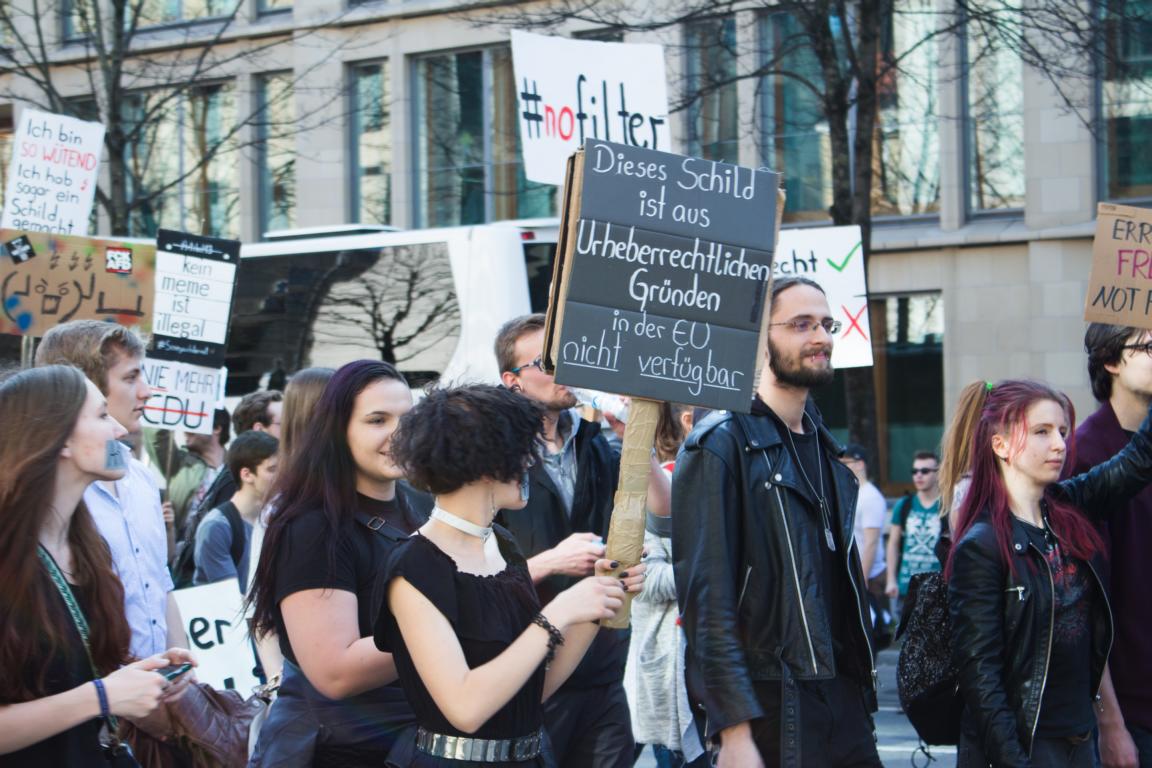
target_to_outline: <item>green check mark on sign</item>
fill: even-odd
[[[839,272],[842,272],[847,266],[849,262],[857,251],[861,248],[863,242],[858,242],[844,258],[842,262],[838,264],[831,259],[826,259],[827,263],[833,268]]]

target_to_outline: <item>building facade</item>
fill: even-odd
[[[1070,394],[1081,415],[1093,410],[1082,348],[1082,315],[1097,202],[1152,203],[1152,102],[1146,80],[1152,67],[1152,22],[1123,29],[1102,24],[1111,50],[1130,65],[1121,76],[1102,65],[1095,76],[1050,80],[1012,53],[991,48],[976,25],[940,37],[932,34],[952,0],[898,0],[901,11],[882,33],[882,54],[901,65],[883,84],[877,132],[869,283],[882,454],[876,473],[890,493],[907,484],[911,452],[935,446],[960,388],[972,380],[1024,376],[1041,377]],[[131,94],[127,108],[152,121],[139,140],[127,149],[143,186],[177,183],[131,220],[131,235],[148,236],[162,225],[257,241],[267,230],[358,222],[412,228],[556,215],[557,190],[525,181],[520,164],[516,96],[507,25],[479,22],[494,15],[533,11],[531,3],[466,13],[456,4],[434,0],[242,0],[237,18],[224,26],[229,0],[148,0],[135,44],[169,58],[212,45],[214,65],[176,96],[156,83]],[[820,102],[801,80],[818,66],[810,51],[782,49],[795,34],[795,19],[785,8],[758,2],[755,7],[650,33],[616,36],[585,24],[563,25],[559,34],[664,44],[672,100],[703,93],[670,117],[675,151],[782,171],[788,198],[785,227],[830,224],[831,151]],[[46,35],[59,88],[78,103],[92,96],[79,64],[88,58],[80,0],[64,0],[52,19],[30,12],[33,0],[12,0],[16,13],[6,39]],[[8,163],[12,121],[21,94],[34,95],[26,80],[0,72],[0,163]],[[845,423],[839,382],[819,398],[832,425]],[[755,73],[769,60],[800,78]],[[1128,0],[1127,4],[1152,17],[1149,0]],[[95,232],[107,232],[107,217],[97,214]]]

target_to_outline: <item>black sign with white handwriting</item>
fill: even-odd
[[[560,337],[553,346],[558,383],[634,396],[740,411],[750,409],[760,344],[759,337],[775,245],[778,173],[599,141],[585,143],[578,219],[569,223],[575,232],[566,255],[567,284]]]

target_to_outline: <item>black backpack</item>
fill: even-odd
[[[195,572],[195,539],[197,530],[201,522],[210,510],[202,507],[190,514],[185,524],[185,535],[178,548],[171,570],[175,590],[193,586],[193,580]],[[245,542],[244,524],[237,509],[229,500],[218,507],[230,525],[232,535],[230,553],[232,561],[238,569],[244,552]]]
[[[953,662],[951,644],[952,627],[949,613],[947,584],[941,572],[928,572],[912,575],[896,636],[903,639],[897,663],[897,687],[902,708],[923,742],[929,745],[957,745],[960,733],[960,718],[963,707],[959,691],[959,673]]]

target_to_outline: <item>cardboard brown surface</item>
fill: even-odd
[[[54,326],[71,320],[86,319],[104,320],[149,330],[153,308],[154,292],[155,244],[0,229],[0,333],[41,336]]]
[[[1097,222],[1084,317],[1087,321],[1152,329],[1152,210],[1100,202],[1097,211]]]

